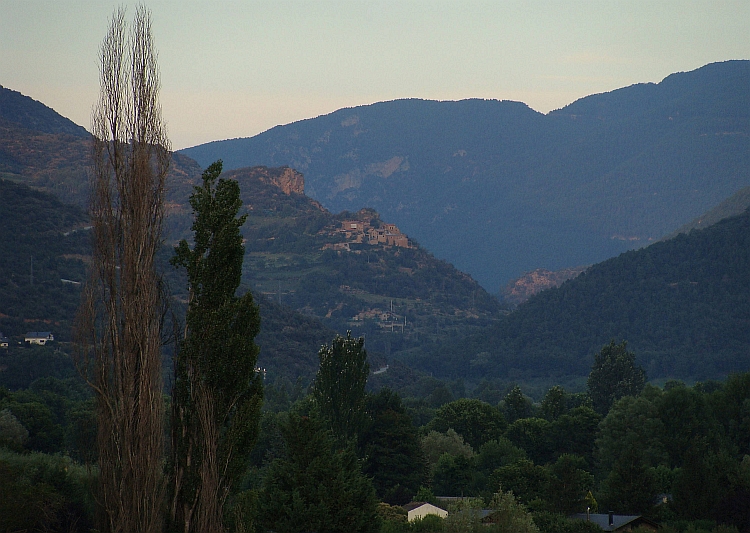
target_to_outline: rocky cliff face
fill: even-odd
[[[304,193],[304,176],[299,172],[289,167],[270,168],[264,167],[255,167],[255,174],[263,182],[274,185],[280,188],[285,194],[289,195],[293,193],[303,195]]]
[[[517,279],[512,281],[505,287],[501,291],[501,295],[506,302],[516,305],[523,303],[532,296],[543,290],[559,286],[564,282],[577,276],[588,267],[576,267],[553,272],[545,269],[537,269],[527,273]]]

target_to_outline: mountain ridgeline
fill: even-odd
[[[204,165],[221,158],[228,169],[255,165],[290,166],[306,174],[307,194],[334,212],[372,207],[436,255],[470,274],[493,293],[515,276],[539,268],[554,270],[591,264],[657,240],[695,218],[750,183],[750,61],[730,61],[708,65],[692,72],[673,74],[657,84],[640,84],[581,99],[545,116],[518,102],[483,100],[448,102],[401,100],[339,110],[330,114],[274,128],[252,138],[217,141],[181,151]]]

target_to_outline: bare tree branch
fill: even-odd
[[[169,146],[158,103],[159,79],[148,10],[139,6],[128,30],[123,8],[115,12],[100,51],[100,97],[92,115],[93,159],[90,207],[93,227],[93,262],[76,324],[79,347],[78,366],[95,392],[97,403],[97,442],[100,472],[99,502],[101,507],[100,531],[146,533],[162,531],[164,486],[162,470],[164,453],[161,360],[161,332],[162,298],[159,278],[153,261],[161,242],[165,180],[170,157]]]

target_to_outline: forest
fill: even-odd
[[[571,393],[559,386],[551,387],[539,401],[533,401],[516,385],[496,404],[468,397],[448,401],[402,396],[387,388],[373,389],[365,384],[369,371],[361,339],[337,336],[319,352],[320,367],[312,386],[266,383],[258,433],[237,486],[233,488],[227,515],[261,531],[301,531],[300,524],[317,524],[316,531],[489,531],[472,510],[504,508],[513,524],[526,523],[529,531],[554,532],[597,531],[591,524],[569,518],[572,514],[598,511],[647,517],[668,532],[749,531],[750,515],[750,373],[731,374],[725,382],[710,381],[688,386],[676,380],[659,387],[649,384],[625,342],[604,345],[590,373],[586,393]],[[30,365],[39,360],[49,372],[31,382],[8,382],[0,391],[0,530],[88,531],[94,527],[96,504],[91,488],[97,475],[95,449],[96,419],[92,394],[59,350],[50,347],[12,348],[0,358],[5,366]],[[449,516],[407,523],[400,506],[412,501],[428,501],[448,509]],[[342,371],[344,361],[359,361],[352,371]]]

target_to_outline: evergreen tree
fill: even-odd
[[[272,461],[264,480],[258,499],[258,518],[261,531],[273,531],[277,533],[315,532],[320,533],[374,533],[380,530],[375,492],[369,479],[361,473],[359,462],[350,447],[339,449],[333,436],[315,417],[304,417],[291,413],[281,429],[284,438],[286,457]]]
[[[635,354],[627,351],[627,341],[617,344],[612,340],[609,345],[604,346],[600,352],[595,355],[595,360],[587,382],[589,393],[592,400],[594,409],[604,416],[616,400],[625,396],[636,396],[644,387],[646,380],[646,374],[642,367],[635,365]]]
[[[355,441],[362,430],[366,419],[365,408],[366,395],[365,387],[369,371],[366,352],[364,348],[364,338],[354,339],[348,331],[346,337],[336,336],[330,346],[326,345],[322,346],[319,352],[320,365],[313,387],[312,396],[322,415],[340,444]]]
[[[240,230],[246,216],[237,216],[241,204],[239,186],[235,180],[218,179],[223,164],[218,160],[203,173],[203,185],[196,188],[189,199],[195,215],[193,248],[184,240],[179,243],[172,263],[187,269],[190,298],[186,319],[186,332],[175,358],[175,382],[173,391],[172,448],[172,488],[170,511],[174,527],[182,531],[210,532],[223,530],[224,504],[245,469],[258,432],[259,411],[262,400],[262,381],[255,369],[258,350],[252,339],[259,333],[260,322],[258,310],[249,291],[241,297],[234,295],[240,282],[244,252]]]
[[[378,495],[384,501],[393,505],[403,505],[411,501],[417,491],[425,480],[426,474],[426,465],[418,434],[404,408],[398,395],[386,388],[374,395],[368,397],[367,408],[369,419],[367,426],[360,439],[365,458],[363,471],[366,475],[371,476]]]
[[[653,476],[653,471],[649,469],[642,452],[637,443],[631,442],[621,453],[616,460],[610,473],[605,482],[606,490],[606,507],[614,510],[620,514],[637,514],[646,512],[653,506],[657,490],[656,481]]]

